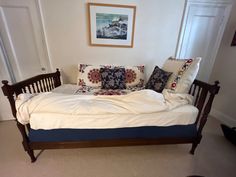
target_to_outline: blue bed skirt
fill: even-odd
[[[32,142],[48,142],[69,141],[83,141],[98,140],[121,139],[143,138],[147,139],[166,138],[179,138],[177,137],[186,138],[193,138],[197,136],[197,128],[195,124],[189,125],[179,125],[164,127],[151,126],[139,127],[126,128],[104,129],[62,129],[42,130],[38,130],[30,129],[29,134],[29,140]]]

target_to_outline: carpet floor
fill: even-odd
[[[53,150],[46,150],[42,152],[35,163],[31,163],[29,157],[24,151],[21,144],[21,137],[17,129],[14,121],[10,121],[0,122],[0,177],[184,177],[194,175],[209,177],[234,177],[236,173],[236,147],[224,138],[220,128],[220,124],[215,118],[210,118],[204,130],[203,138],[200,144],[197,148],[194,156],[189,155],[190,145],[160,145],[144,146],[122,147],[91,148],[75,149]],[[36,151],[36,155],[41,151]]]

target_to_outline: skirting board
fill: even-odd
[[[223,113],[222,112],[217,110],[213,108],[212,107],[210,114],[210,115],[214,117],[223,123],[231,127],[236,127],[236,119],[235,119],[232,117]]]
[[[6,117],[8,118],[3,117],[5,118],[0,117],[0,123],[2,121],[6,121],[15,120],[15,118],[11,117]]]

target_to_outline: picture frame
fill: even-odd
[[[133,48],[134,38],[135,19],[136,13],[136,6],[128,5],[109,4],[93,3],[88,3],[89,30],[90,46],[96,46],[119,47]]]
[[[232,40],[231,46],[236,46],[236,32],[235,30],[234,36]]]

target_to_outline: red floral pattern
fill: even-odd
[[[179,81],[187,69],[189,68],[193,61],[193,59],[187,59],[183,65],[178,72],[178,74],[174,80],[171,85],[171,90],[173,90],[173,92],[176,88]]]
[[[140,81],[138,85],[136,86],[140,87],[143,87],[144,85],[144,79],[140,79]]]
[[[86,67],[90,65],[84,64],[80,64],[79,71],[79,72],[84,73]]]
[[[125,80],[126,78],[126,83],[130,83],[134,82],[137,76],[137,75],[134,70],[130,69],[126,69],[126,71],[125,76],[126,74],[125,78],[126,76]]]
[[[85,86],[85,83],[83,79],[79,79],[78,84],[80,86]]]
[[[144,73],[144,66],[143,65],[141,66],[137,66],[138,70],[142,73]]]
[[[88,76],[89,81],[93,83],[99,83],[101,80],[100,70],[98,69],[93,69],[89,71]]]
[[[83,64],[79,64],[78,69],[79,72],[78,73],[77,84],[80,85],[92,87],[101,87],[101,80],[100,69],[103,68],[116,69],[121,68],[125,68],[126,72],[125,77],[125,81],[126,87],[133,87],[137,86],[142,87],[144,82],[141,81],[144,80],[144,67],[143,65],[137,66],[125,66],[105,65],[97,65]]]

